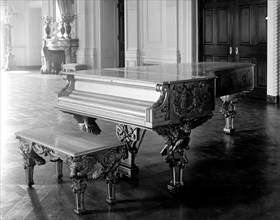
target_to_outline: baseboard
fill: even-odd
[[[275,96],[267,95],[267,99],[266,97],[267,102],[278,104],[279,102],[279,96]]]
[[[38,65],[34,66],[17,66],[13,69],[18,70],[40,70],[41,68],[41,66],[36,66]]]

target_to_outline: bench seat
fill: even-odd
[[[68,164],[70,172],[70,176],[73,181],[72,187],[76,200],[76,206],[74,210],[77,214],[81,214],[85,211],[84,204],[84,192],[87,185],[88,173],[91,171],[95,164],[99,162],[103,166],[93,174],[93,178],[96,179],[100,176],[104,176],[108,185],[108,195],[107,202],[111,203],[115,201],[115,183],[117,176],[119,173],[118,167],[122,159],[127,158],[127,150],[126,145],[118,140],[115,134],[108,134],[92,135],[70,127],[55,126],[53,127],[49,127],[37,128],[20,131],[15,134],[20,142],[20,151],[24,160],[24,166],[26,175],[26,179],[28,186],[32,186],[34,183],[33,179],[34,167],[36,165],[42,165],[46,163],[42,156],[50,156],[51,161],[56,162],[57,166],[58,178],[62,178],[62,165],[64,160]]]

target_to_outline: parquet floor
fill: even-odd
[[[53,125],[58,123],[76,126],[75,122],[70,115],[59,112],[54,106],[55,92],[64,87],[65,83],[58,75],[42,75],[37,71],[15,71],[5,72],[1,71],[1,78],[1,215],[1,219],[6,220],[28,219],[32,220],[75,219],[175,219],[240,219],[265,220],[280,219],[280,105],[270,104],[262,101],[245,99],[240,101],[235,122],[237,130],[235,134],[231,136],[223,134],[224,120],[218,111],[220,100],[216,101],[216,108],[213,118],[201,126],[193,130],[191,136],[190,149],[187,154],[189,162],[184,171],[185,189],[179,194],[170,194],[165,186],[170,178],[170,170],[159,153],[164,143],[163,139],[152,132],[148,132],[144,140],[136,161],[141,170],[138,179],[121,179],[117,186],[117,203],[112,205],[107,204],[105,200],[106,192],[106,187],[103,180],[94,181],[90,180],[86,192],[86,207],[88,211],[82,216],[77,216],[73,211],[74,198],[71,188],[71,181],[65,166],[63,181],[58,183],[56,179],[55,164],[48,162],[43,166],[35,167],[35,184],[32,188],[28,188],[25,183],[25,176],[21,157],[18,151],[18,143],[14,136],[15,132],[27,128]],[[103,132],[114,132],[114,125],[109,122],[97,120]]]

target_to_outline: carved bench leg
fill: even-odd
[[[85,191],[87,187],[87,179],[88,181],[87,175],[97,162],[97,160],[94,154],[90,154],[92,155],[87,155],[76,157],[68,157],[66,161],[66,162],[69,166],[70,174],[70,178],[71,178],[73,182],[72,187],[73,192],[75,196],[75,205],[74,212],[78,214],[79,215],[85,212],[86,211],[84,203]]]
[[[115,178],[111,177],[109,177],[107,176],[105,181],[107,185],[107,189],[108,197],[106,199],[107,202],[110,203],[114,203],[116,201],[115,192]]]
[[[44,159],[35,153],[34,149],[33,148],[33,143],[22,138],[18,137],[17,138],[19,139],[19,143],[20,153],[23,157],[26,180],[27,185],[30,187],[35,184],[34,183],[33,177],[34,175],[34,168],[36,164],[41,165],[45,164],[46,163]]]
[[[33,184],[34,186],[33,174],[34,176],[34,171],[35,161],[31,159],[29,159],[27,163],[27,160],[24,166],[26,179],[27,186],[28,185],[30,188]]]
[[[63,160],[59,159],[57,159],[56,164],[56,171],[58,179],[59,181],[63,176]]]
[[[73,182],[72,189],[75,196],[75,205],[74,212],[78,214],[79,215],[85,212],[84,198],[84,194],[87,187],[87,178],[86,176],[84,177],[74,177],[72,178]]]
[[[105,182],[107,185],[107,190],[108,194],[106,200],[108,203],[112,203],[116,201],[115,190],[115,186],[116,180],[121,174],[125,175],[121,169],[119,167],[120,164],[122,159],[126,159],[128,154],[127,149],[125,145],[116,148],[102,151],[95,154],[96,157],[98,162],[103,166],[92,175],[93,179],[97,179],[101,176],[105,177]]]

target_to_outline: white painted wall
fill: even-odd
[[[41,9],[39,8],[28,8],[27,13],[27,33],[28,37],[26,42],[27,48],[27,59],[26,66],[40,66],[41,64],[41,58],[42,38],[42,33],[41,31],[42,27],[42,23],[40,19],[41,15]]]
[[[11,1],[18,14],[16,18],[13,23],[13,26],[11,34],[12,36],[12,51],[14,55],[14,58],[16,66],[41,66],[41,54],[42,34],[41,29],[42,31],[41,14],[42,2],[38,0],[30,1],[32,0],[25,1],[17,0],[19,1]]]
[[[100,50],[101,54],[101,68],[116,67],[118,66],[117,59],[118,54],[117,53],[117,41],[116,43],[117,33],[118,29],[116,20],[117,16],[116,14],[117,12],[117,1],[115,0],[107,0],[105,1],[101,1],[100,4],[100,36],[101,46]]]
[[[196,27],[197,18],[196,1],[174,0],[166,0],[156,1],[142,0],[140,1],[134,0],[125,1],[126,5],[126,66],[166,63],[187,62],[197,61],[197,25]]]

